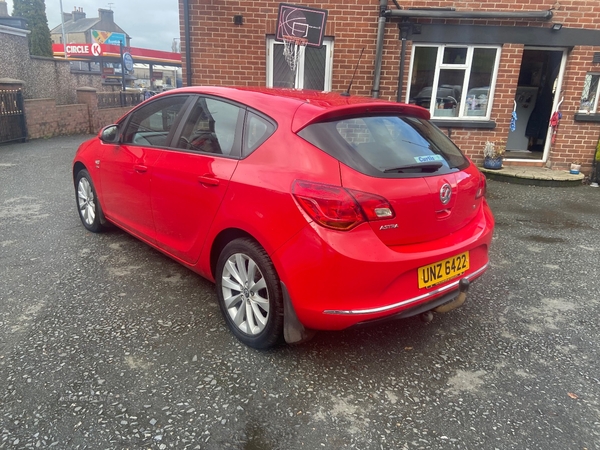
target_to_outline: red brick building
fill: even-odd
[[[333,2],[299,1],[293,5],[324,9],[328,12],[323,48],[306,48],[300,57],[297,76],[283,61],[283,44],[276,40],[279,3],[270,1],[179,0],[184,84],[259,86],[286,86],[344,92],[347,88],[357,66],[351,93],[418,104],[429,109],[433,119],[474,161],[481,162],[486,141],[506,141],[505,164],[538,166],[565,170],[572,162],[581,161],[583,173],[589,173],[600,134],[600,10],[597,0],[506,0],[502,2],[453,1],[351,0]],[[514,110],[518,119],[510,126]],[[561,117],[557,127],[552,125],[557,116]]]

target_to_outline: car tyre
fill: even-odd
[[[224,247],[218,259],[216,269],[216,280],[217,294],[220,308],[229,327],[236,337],[248,346],[258,349],[268,349],[278,344],[281,340],[283,333],[283,297],[279,278],[271,260],[263,248],[256,242],[247,238],[240,238],[232,241]]]
[[[88,171],[82,168],[77,174],[75,181],[76,197],[79,216],[84,227],[91,232],[98,232],[103,231],[106,227],[102,224],[101,219],[102,213],[101,209],[92,180]]]

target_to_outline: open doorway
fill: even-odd
[[[532,49],[526,48],[523,53],[515,99],[515,108],[518,120],[514,131],[508,133],[505,158],[544,161],[547,156],[550,145],[549,138],[551,134],[549,130],[550,119],[557,106],[560,94],[560,86],[566,58],[564,50]]]

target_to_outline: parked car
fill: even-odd
[[[120,227],[216,284],[218,302],[229,328],[244,344],[263,349],[277,344],[283,336],[287,342],[299,342],[310,337],[314,330],[337,330],[376,321],[447,311],[463,303],[469,283],[483,274],[488,265],[488,251],[495,221],[485,199],[486,179],[473,163],[438,129],[429,122],[429,112],[416,106],[322,92],[258,88],[190,87],[156,95],[79,147],[72,165],[78,211],[84,227],[97,233],[110,223]]]
[[[436,104],[436,109],[457,109],[461,96],[461,86],[456,85],[442,85],[438,87],[435,98]],[[433,95],[432,94],[433,88],[431,86],[422,88],[415,97],[411,99],[411,102],[419,106],[429,109]]]

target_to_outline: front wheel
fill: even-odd
[[[99,232],[105,229],[105,228],[101,222],[101,210],[91,178],[88,171],[83,169],[78,172],[75,180],[77,205],[78,207],[79,216],[85,228],[93,232]]]
[[[248,346],[259,349],[265,349],[275,346],[281,339],[283,331],[283,298],[279,278],[271,261],[263,248],[253,240],[245,238],[239,238],[226,245],[219,257],[216,269],[216,286],[219,305],[229,327],[236,337]]]

